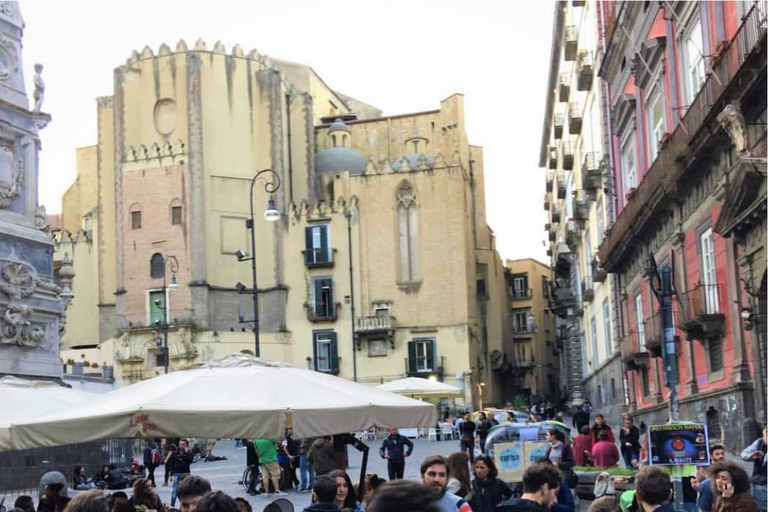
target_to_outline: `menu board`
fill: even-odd
[[[705,424],[685,423],[653,426],[649,426],[649,458],[650,464],[667,465],[691,464],[698,465],[710,465],[709,443],[707,430]]]

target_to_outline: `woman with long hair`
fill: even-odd
[[[73,473],[73,487],[77,490],[88,490],[96,488],[96,485],[93,481],[93,479],[88,477],[86,471],[86,467],[83,465],[77,465]]]
[[[710,477],[713,481],[715,490],[717,496],[712,507],[712,512],[757,512],[758,508],[755,500],[750,494],[750,482],[749,477],[745,471],[734,463],[726,461],[714,463],[710,470]]]
[[[129,503],[135,507],[138,506],[143,506],[149,509],[153,509],[159,512],[164,512],[164,507],[162,502],[156,491],[152,488],[150,479],[140,478],[134,482],[132,489],[132,496],[129,500]]]
[[[500,503],[512,496],[512,491],[508,485],[498,478],[498,471],[492,458],[486,455],[484,455],[475,459],[473,466],[475,477],[472,482],[472,496],[470,502],[470,506],[473,512],[493,512]]]
[[[337,493],[334,501],[343,512],[362,512],[362,505],[358,502],[356,493],[349,476],[344,470],[333,470],[328,475],[336,481],[337,489]]]
[[[469,458],[466,452],[454,452],[448,457],[449,471],[449,479],[446,488],[446,492],[456,495],[467,500],[471,497],[472,488],[469,467]]]

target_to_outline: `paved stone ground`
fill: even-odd
[[[242,485],[238,484],[246,467],[246,450],[242,448],[235,448],[235,441],[221,440],[213,450],[215,455],[228,457],[226,461],[210,462],[199,462],[192,465],[191,472],[210,480],[213,489],[222,491],[233,497],[245,497],[252,505],[255,512],[260,512],[272,500],[262,495],[248,496],[244,491]],[[432,442],[420,439],[414,440],[414,452],[406,461],[405,478],[412,479],[419,479],[419,463],[429,455],[437,454],[446,456],[459,449],[459,441],[448,441]],[[388,479],[386,461],[380,458],[378,451],[382,441],[368,441],[370,448],[366,473],[376,473]],[[349,473],[354,483],[359,481],[362,453],[349,446]],[[287,497],[299,512],[310,503],[310,493],[300,493],[290,490]],[[170,487],[158,487],[157,489],[164,503],[170,504]],[[155,474],[159,485],[162,481],[164,468],[160,466]]]

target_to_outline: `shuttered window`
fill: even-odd
[[[331,331],[313,331],[314,359],[315,363],[313,368],[317,371],[336,374],[339,370],[337,333]]]
[[[305,261],[307,265],[316,265],[330,263],[332,259],[331,251],[329,245],[329,226],[325,224],[308,226],[305,230]]]
[[[435,339],[416,339],[408,342],[408,366],[409,374],[424,373],[434,372],[436,368],[435,359]]]
[[[333,279],[329,277],[313,278],[313,291],[312,304],[314,316],[320,318],[330,318],[334,316],[335,310],[335,305],[333,301]]]

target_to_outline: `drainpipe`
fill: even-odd
[[[349,268],[350,290],[351,318],[351,333],[353,356],[353,380],[357,383],[357,345],[355,325],[355,305],[354,288],[352,247],[351,224],[351,212],[348,208],[344,214],[347,220],[348,236]]]

